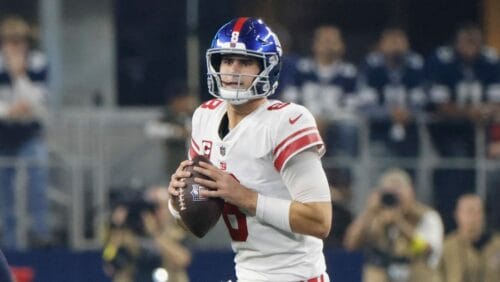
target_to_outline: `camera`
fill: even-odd
[[[157,203],[153,202],[149,200],[145,199],[142,191],[138,191],[131,189],[117,189],[111,190],[110,199],[110,204],[113,210],[119,206],[125,208],[127,211],[127,215],[124,222],[122,226],[111,226],[116,227],[126,228],[130,230],[135,234],[139,236],[147,236],[146,231],[143,222],[143,213],[155,213],[158,207]]]
[[[112,189],[110,192],[110,205],[113,211],[120,209],[126,209],[126,217],[121,221],[110,223],[110,232],[122,238],[129,238],[118,244],[109,241],[106,245],[103,252],[103,259],[105,264],[110,270],[109,275],[114,278],[117,274],[130,268],[134,268],[133,281],[151,281],[151,277],[154,270],[162,266],[162,256],[160,249],[146,229],[143,216],[148,213],[152,214],[156,212],[158,208],[158,204],[145,198],[143,194],[143,190],[125,189]]]
[[[383,192],[381,195],[381,202],[383,206],[388,207],[394,207],[399,205],[399,199],[398,195],[392,192]]]

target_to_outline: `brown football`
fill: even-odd
[[[224,206],[224,201],[220,198],[209,198],[201,197],[199,192],[206,188],[194,182],[194,178],[197,177],[208,179],[209,178],[193,170],[193,166],[197,166],[200,161],[211,163],[205,156],[197,156],[193,158],[193,165],[187,167],[184,169],[191,172],[191,177],[185,179],[186,186],[178,192],[180,192],[179,196],[173,198],[173,205],[179,212],[183,222],[193,234],[200,238],[204,236],[218,221],[222,213]]]

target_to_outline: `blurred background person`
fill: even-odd
[[[357,70],[353,64],[344,61],[345,47],[341,32],[337,26],[326,25],[315,28],[311,49],[312,56],[298,60],[296,67],[295,77],[292,83],[285,88],[282,95],[285,102],[293,102],[303,105],[315,116],[321,136],[326,140],[327,154],[353,156],[357,155],[357,126],[348,120],[342,120],[346,115],[350,117],[355,108],[356,98],[356,88]]]
[[[490,233],[485,227],[485,222],[483,201],[478,195],[472,194],[464,194],[458,199],[455,211],[455,219],[457,223],[457,229],[447,236],[444,243],[443,254],[440,266],[440,270],[442,277],[442,282],[473,282],[477,281],[486,282],[500,281],[500,235],[497,233]]]
[[[9,249],[20,247],[16,235],[15,195],[17,183],[21,183],[15,177],[20,175],[19,169],[27,169],[27,193],[28,207],[32,222],[30,226],[32,246],[37,247],[47,245],[50,239],[50,234],[47,222],[48,205],[47,200],[47,174],[48,154],[44,139],[44,123],[47,112],[46,102],[47,98],[47,61],[44,55],[39,51],[32,49],[32,33],[30,27],[22,18],[14,16],[8,16],[0,24],[0,141],[0,197],[3,221],[3,232],[2,245]]]
[[[165,156],[164,160],[165,164],[165,172],[169,173],[173,172],[177,168],[177,164],[186,158],[188,145],[186,143],[190,134],[191,128],[191,116],[198,103],[198,97],[192,93],[186,85],[178,81],[171,83],[166,95],[166,105],[161,116],[158,120],[153,120],[146,123],[145,129],[145,133],[148,137],[163,140],[164,144]]]
[[[157,281],[182,282],[189,281],[186,270],[191,260],[191,252],[180,243],[185,237],[186,233],[174,223],[168,210],[168,194],[165,187],[152,187],[144,193],[139,191],[122,191],[115,195],[117,201],[111,213],[109,230],[107,232],[105,246],[103,252],[104,270],[115,282],[148,282],[153,281],[153,275],[161,275],[169,278],[165,280],[160,279]]]
[[[370,126],[370,137],[372,144],[372,152],[379,156],[417,157],[419,152],[419,138],[415,120],[415,116],[422,112],[425,104],[425,93],[423,87],[423,60],[421,56],[411,50],[409,40],[405,31],[398,27],[390,27],[383,30],[379,37],[376,50],[367,55],[361,68],[361,96],[364,102],[363,108],[368,109],[365,113],[369,120]]]
[[[411,179],[408,173],[400,169],[390,169],[381,176],[377,187],[369,199],[366,207],[349,227],[344,240],[346,249],[351,250],[362,249],[365,255],[365,262],[363,272],[363,281],[367,282],[392,281],[404,282],[439,281],[437,269],[442,250],[443,228],[439,214],[431,208],[416,200]]]
[[[483,126],[485,121],[489,120],[494,112],[494,105],[500,102],[500,65],[496,51],[484,45],[481,28],[474,25],[464,25],[456,31],[453,45],[437,48],[427,61],[426,74],[429,84],[429,95],[433,120],[429,126],[429,130],[432,142],[439,156],[451,158],[456,157],[472,158],[476,156],[475,131],[475,126]],[[475,192],[475,168],[459,169],[451,168],[435,170],[433,178],[435,203],[444,220],[446,231],[450,230],[454,227],[453,212],[456,200],[461,194]],[[467,163],[474,165],[473,161]]]
[[[351,183],[351,177],[346,171],[336,170],[335,171],[328,173],[332,203],[332,225],[333,227],[328,237],[324,239],[324,243],[325,249],[335,249],[342,248],[346,231],[353,219],[353,215],[350,206],[352,196]]]

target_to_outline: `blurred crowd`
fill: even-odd
[[[431,145],[431,149],[435,156],[464,163],[446,168],[438,167],[432,171],[432,186],[433,200],[444,221],[446,233],[456,226],[453,217],[454,205],[460,195],[476,191],[475,157],[482,154],[491,160],[499,158],[500,98],[500,63],[496,50],[485,45],[480,27],[473,24],[464,24],[456,30],[453,41],[449,45],[437,47],[429,56],[425,57],[412,50],[409,38],[404,29],[394,26],[382,30],[372,49],[358,66],[345,60],[346,47],[340,28],[330,25],[320,26],[314,32],[311,45],[311,55],[303,58],[285,54],[285,69],[279,98],[285,101],[292,101],[304,105],[315,115],[320,130],[327,146],[327,156],[356,159],[360,157],[361,127],[359,120],[368,122],[369,156],[386,160],[388,166],[399,166],[409,170],[411,175],[415,176],[415,166],[407,165],[422,155],[422,128],[426,129]],[[489,222],[494,225],[499,212],[491,208],[498,199],[498,170],[490,169],[487,174],[487,202]],[[485,144],[478,144],[478,129],[485,130]],[[487,148],[484,152],[478,148]]]

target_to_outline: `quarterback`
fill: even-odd
[[[194,178],[196,182],[211,189],[202,191],[202,196],[223,198],[225,202],[223,218],[232,239],[232,247],[235,252],[236,275],[239,281],[329,281],[326,269],[322,240],[330,231],[332,218],[329,187],[321,162],[324,146],[312,114],[305,107],[266,98],[278,87],[282,51],[278,38],[262,20],[251,18],[237,18],[222,26],[215,36],[206,54],[209,92],[216,98],[201,104],[193,115],[190,156],[202,155],[210,159],[212,164],[202,162],[194,169],[211,179]],[[175,197],[179,194],[177,190],[184,187],[183,179],[191,175],[182,168],[193,163],[189,159],[182,162],[171,178],[168,192]],[[171,209],[175,217],[176,211]]]

